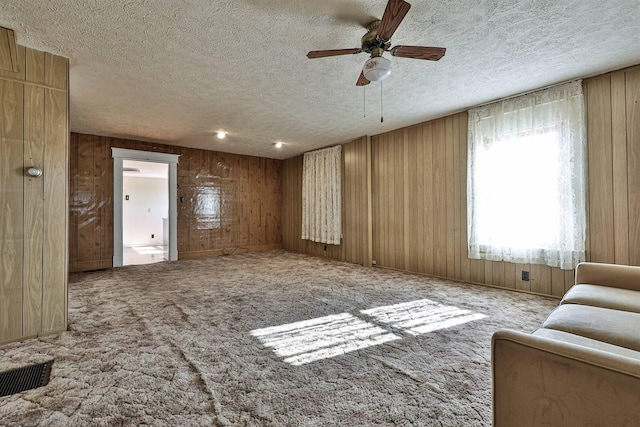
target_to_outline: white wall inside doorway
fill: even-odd
[[[168,178],[151,178],[128,176],[123,176],[123,243],[124,247],[149,245],[150,246],[163,246],[163,218],[168,218]]]

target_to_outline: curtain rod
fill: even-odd
[[[508,100],[515,98],[532,94],[538,92],[546,90],[563,85],[568,84],[575,82],[580,82],[581,84],[583,79],[571,79],[573,80],[564,81],[559,83],[555,83],[541,88],[538,88],[528,91],[489,101],[478,105],[466,108],[467,111],[473,109],[483,107],[487,105]]]
[[[318,152],[320,151],[327,150],[338,147],[342,147],[343,144],[348,143],[348,141],[344,143],[342,143],[334,144],[330,146],[325,147],[305,152],[303,154]]]

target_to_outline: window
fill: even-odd
[[[340,245],[341,233],[341,161],[342,146],[336,146],[304,154],[303,165],[302,212],[302,239],[309,240],[316,242],[336,245]]]
[[[585,144],[584,106],[581,82],[573,82],[564,85],[476,108],[469,111],[468,196],[468,246],[470,258],[512,262],[541,264],[570,270],[584,260],[586,219],[585,210]]]

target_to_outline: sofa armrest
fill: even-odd
[[[634,359],[557,340],[506,330],[495,332],[492,339],[493,410],[493,427],[530,426],[640,425],[640,360]]]
[[[623,265],[599,263],[584,262],[579,264],[576,268],[575,284],[588,284],[606,286],[621,288],[640,291],[640,267]]]

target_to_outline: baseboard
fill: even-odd
[[[1,346],[12,343],[17,342],[25,341],[29,339],[33,339],[38,337],[38,335],[29,335],[25,336],[19,337],[4,341],[0,341],[0,346]]]
[[[194,251],[187,252],[181,251],[178,255],[178,259],[193,259],[211,257],[238,253],[257,252],[282,249],[282,243],[277,244],[259,245],[254,245],[223,248],[214,250]],[[113,262],[111,258],[109,259],[74,262],[69,264],[69,273],[89,271],[112,268],[113,266]]]
[[[561,300],[563,297],[554,295],[541,293],[520,289],[500,286],[478,282],[468,281],[431,274],[398,269],[389,267],[379,266],[374,266],[371,268],[376,268],[400,272],[404,273],[436,278],[460,283],[476,285],[497,289],[511,291],[533,295],[546,297],[554,299]]]
[[[69,263],[69,273],[78,272],[97,270],[103,269],[112,268],[113,264],[112,258],[107,259],[86,261],[74,262]]]
[[[39,332],[37,336],[40,337],[55,334],[65,332],[69,329],[66,327],[64,328],[56,329],[48,331],[45,331]]]
[[[178,256],[179,260],[212,257],[223,255],[235,254],[253,252],[258,252],[282,249],[282,244],[272,244],[268,245],[262,245],[242,246],[225,248],[212,250],[183,252],[179,252]]]

